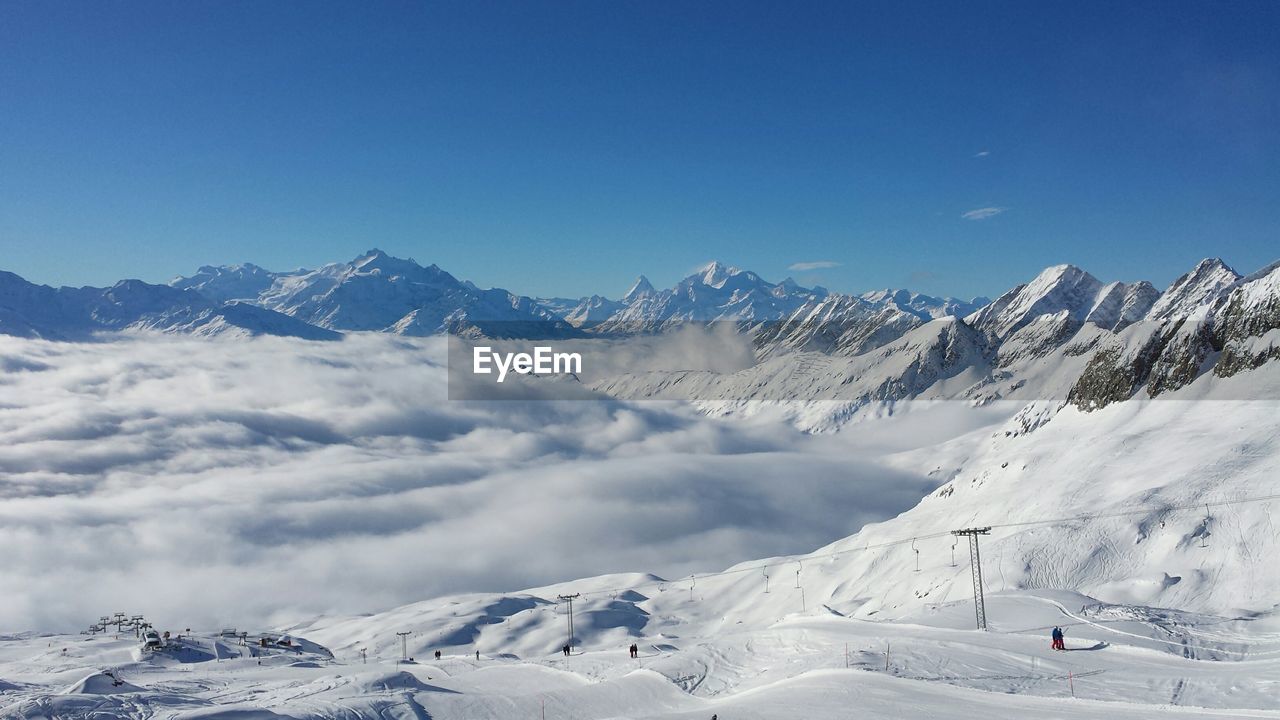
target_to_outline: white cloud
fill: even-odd
[[[978,152],[973,155],[974,158],[983,158],[987,157],[991,154],[990,151],[983,150]]]
[[[788,269],[794,271],[809,271],[821,269],[826,269],[840,267],[842,263],[826,260],[820,261],[800,262],[790,265]]]
[[[977,221],[988,219],[1006,211],[1006,208],[998,207],[983,207],[964,212],[961,216],[963,219]]]
[[[805,436],[778,420],[716,421],[680,405],[589,401],[464,403],[446,401],[443,340],[358,334],[340,342],[314,343],[283,339],[219,340],[144,338],[96,343],[56,343],[0,337],[0,444],[0,628],[78,629],[107,611],[142,612],[162,627],[252,627],[330,612],[363,613],[449,592],[515,589],[612,571],[652,571],[673,576],[720,568],[738,561],[811,549],[912,506],[932,483],[857,459],[858,435]]]

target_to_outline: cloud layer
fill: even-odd
[[[374,335],[325,344],[283,339],[205,340],[147,337],[100,343],[51,343],[0,337],[0,582],[0,629],[76,629],[107,612],[143,613],[163,627],[251,626],[296,620],[324,612],[367,612],[448,592],[515,589],[605,572],[637,570],[676,576],[757,557],[808,550],[908,508],[932,485],[919,478],[858,460],[857,435],[805,437],[777,420],[715,422],[681,406],[603,402],[463,403],[445,400],[444,342]]]

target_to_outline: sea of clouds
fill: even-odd
[[[265,625],[292,622],[322,613],[365,613],[450,592],[511,590],[608,572],[649,571],[672,577],[759,557],[806,551],[905,510],[937,483],[877,464],[877,454],[912,445],[899,431],[805,435],[779,419],[713,420],[680,405],[596,401],[467,403],[446,399],[444,340],[358,334],[337,342],[135,336],[94,343],[57,343],[0,336],[0,631],[80,629],[107,612],[141,613],[163,628]]]

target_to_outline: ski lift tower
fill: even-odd
[[[571,595],[559,595],[558,600],[568,602],[568,643],[567,647],[572,651],[574,644],[573,606],[573,602],[580,597],[580,593],[575,593]]]
[[[986,631],[987,627],[981,570],[981,565],[978,539],[978,535],[989,535],[991,527],[985,527],[971,528],[951,531],[954,536],[964,536],[968,538],[970,547],[971,569],[974,590],[976,623],[977,629]]]

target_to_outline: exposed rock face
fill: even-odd
[[[1093,357],[1069,395],[1069,401],[1085,411],[1131,397],[1143,385],[1151,398],[1186,386],[1210,370],[1216,377],[1228,377],[1280,357],[1280,262],[1243,279],[1218,260],[1207,260],[1173,283],[1140,326],[1118,337]]]
[[[1221,304],[1214,330],[1216,340],[1222,353],[1214,367],[1214,374],[1220,377],[1229,377],[1245,370],[1256,368],[1269,361],[1280,357],[1280,300],[1280,263],[1276,263],[1246,278]]]
[[[1126,354],[1123,347],[1117,345],[1104,348],[1095,353],[1068,395],[1068,402],[1085,411],[1103,408],[1112,403],[1126,400],[1132,397],[1135,391],[1145,380],[1149,372],[1152,348],[1145,347],[1139,353],[1132,355]]]
[[[1196,379],[1206,368],[1206,364],[1217,350],[1211,327],[1207,320],[1193,318],[1177,320],[1163,335],[1163,345],[1151,368],[1147,384],[1147,394],[1152,397],[1184,387]]]

